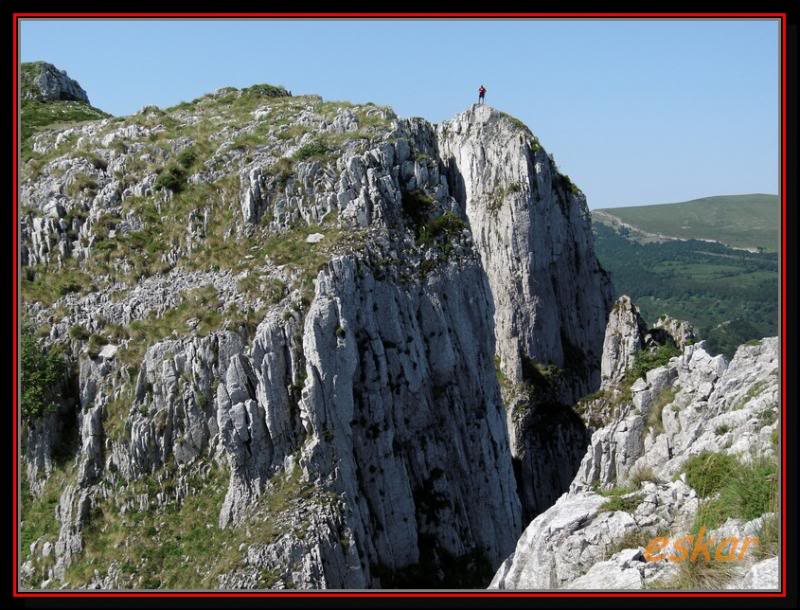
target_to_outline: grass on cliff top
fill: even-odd
[[[122,362],[132,366],[138,366],[148,346],[173,335],[183,336],[192,333],[202,337],[219,328],[223,320],[218,292],[213,285],[207,285],[196,289],[184,291],[180,302],[176,307],[166,310],[160,317],[153,312],[145,318],[134,320],[126,327],[120,327],[112,324],[107,326],[108,330],[116,333],[118,339],[129,339],[127,346],[120,351],[118,356]],[[194,319],[198,321],[194,328],[189,328],[187,322]]]
[[[703,499],[700,504],[689,533],[696,538],[703,528],[706,532],[703,537],[708,540],[708,532],[722,525],[731,517],[745,522],[764,516],[762,523],[756,534],[759,539],[746,550],[747,556],[758,561],[778,554],[780,525],[778,495],[777,466],[775,460],[759,457],[745,463],[723,454],[706,452],[688,459],[684,467],[689,482]],[[700,590],[719,589],[733,577],[732,563],[724,561],[716,561],[715,557],[719,540],[715,540],[708,545],[711,560],[706,560],[702,554],[694,560],[686,560],[679,563],[675,576],[652,583],[651,589]],[[730,552],[730,548],[721,548],[720,552],[723,556]],[[742,552],[741,542],[736,552]]]
[[[132,582],[122,584],[125,588],[160,589],[216,589],[220,575],[244,566],[243,561],[244,552],[239,550],[240,544],[268,544],[285,532],[275,519],[288,509],[296,499],[313,497],[313,488],[300,482],[296,475],[277,474],[271,481],[271,486],[254,505],[251,517],[242,525],[219,529],[218,517],[228,486],[228,471],[215,466],[207,480],[192,480],[189,486],[197,489],[197,493],[188,496],[180,506],[170,503],[163,509],[129,512],[121,515],[109,499],[101,501],[84,533],[85,549],[68,568],[66,582],[73,587],[84,586],[91,581],[96,568],[102,575],[113,561],[117,563],[123,576],[133,576]],[[152,498],[161,488],[151,480],[137,482],[117,491],[117,497],[132,497],[144,492]],[[265,574],[261,586],[269,587],[276,575]],[[308,524],[298,523],[294,527],[300,536]],[[173,481],[165,484],[168,489],[174,486]]]

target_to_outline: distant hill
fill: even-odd
[[[627,229],[609,226],[602,222],[594,222],[595,251],[603,267],[610,273],[617,295],[628,294],[640,308],[643,317],[651,324],[663,313],[692,322],[697,328],[701,337],[708,340],[710,351],[731,357],[739,345],[748,341],[778,334],[778,257],[776,253],[755,253],[730,248],[725,245],[694,240],[666,240],[644,243],[632,237]]]
[[[707,240],[714,240],[731,247],[776,252],[779,247],[780,210],[778,196],[765,194],[738,195],[709,197],[683,202],[594,210],[592,214],[594,222],[620,228],[621,223],[628,225],[637,241],[644,243],[671,238]]]

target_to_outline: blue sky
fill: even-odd
[[[228,85],[240,87],[262,82],[284,85],[294,93],[317,93],[326,98],[391,105],[400,116],[421,116],[435,122],[447,119],[474,102],[479,84],[486,85],[488,103],[526,122],[565,172],[585,191],[591,208],[677,201],[712,195],[779,191],[779,32],[777,21],[649,21],[549,20],[347,21],[33,20],[23,21],[20,40],[22,61],[44,60],[55,64],[81,83],[95,106],[114,114],[129,114],[148,104],[168,106]]]

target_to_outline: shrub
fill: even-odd
[[[297,161],[303,161],[311,159],[324,157],[329,151],[328,147],[320,141],[315,141],[306,144],[301,147],[294,153],[293,158]]]
[[[556,178],[557,182],[561,187],[565,191],[576,195],[581,193],[580,189],[574,184],[568,175],[559,173]]]
[[[95,180],[85,174],[77,174],[67,186],[65,190],[69,196],[74,197],[86,190],[90,195],[96,192],[98,186]]]
[[[80,151],[75,154],[76,157],[82,157],[86,159],[94,168],[99,170],[106,171],[107,169],[107,162],[92,151],[85,151]]]
[[[432,198],[421,191],[416,190],[402,193],[402,206],[404,214],[408,217],[414,227],[415,233],[419,233],[419,228],[426,222],[432,208],[433,202]]]
[[[89,333],[85,328],[80,325],[73,325],[69,330],[69,337],[74,340],[85,340],[89,338]]]
[[[340,338],[344,338],[346,336],[346,332],[344,328],[340,326],[337,326],[336,331],[336,336]]]
[[[197,154],[193,147],[188,147],[180,152],[177,158],[178,164],[183,168],[187,170],[191,168],[195,163],[197,159]]]
[[[729,482],[739,466],[735,457],[723,453],[703,452],[688,459],[683,466],[683,470],[686,474],[687,483],[697,492],[700,497],[707,497],[718,491]]]
[[[159,189],[164,189],[169,190],[174,193],[179,193],[185,186],[186,177],[185,172],[182,168],[173,165],[163,169],[159,173],[155,182],[154,186]]]
[[[33,327],[28,323],[23,323],[21,330],[20,344],[22,377],[21,390],[21,410],[23,418],[30,420],[40,417],[44,412],[55,409],[54,396],[54,389],[58,387],[63,380],[65,364],[61,352],[55,347],[45,348],[37,341]]]
[[[600,506],[600,511],[616,511],[633,512],[642,501],[644,496],[641,494],[635,494],[633,495],[613,495]]]
[[[645,376],[647,372],[656,368],[667,365],[672,357],[680,355],[680,350],[675,346],[669,343],[653,349],[645,350],[638,352],[631,368],[627,371],[622,384],[629,387],[638,379]]]
[[[93,358],[97,357],[102,347],[108,343],[108,341],[103,335],[97,334],[92,334],[89,338],[87,345],[87,353]]]
[[[762,427],[770,425],[776,421],[778,416],[776,409],[772,407],[768,407],[758,413],[757,418],[758,422]]]
[[[651,467],[640,466],[631,472],[628,478],[630,485],[636,488],[641,488],[644,483],[647,482],[659,483],[660,480]]]
[[[267,84],[257,84],[241,90],[241,97],[286,97],[291,96],[291,92],[283,87]]]
[[[293,175],[294,169],[292,160],[287,158],[281,158],[268,168],[268,172],[270,175],[275,176],[276,182],[279,188],[284,188],[288,182],[289,178]]]
[[[447,239],[456,236],[462,232],[466,226],[465,222],[458,216],[452,212],[448,211],[442,215],[426,223],[420,228],[418,238],[418,244],[424,246],[429,246],[441,238]],[[445,250],[450,249],[446,247]]]

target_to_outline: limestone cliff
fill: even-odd
[[[452,195],[462,204],[492,292],[499,368],[503,376],[508,413],[508,427],[526,521],[548,507],[567,488],[577,468],[587,439],[584,425],[570,408],[580,397],[597,389],[600,382],[600,358],[612,292],[610,281],[594,255],[589,212],[584,194],[561,172],[530,130],[517,120],[486,105],[476,105],[436,129]]]

